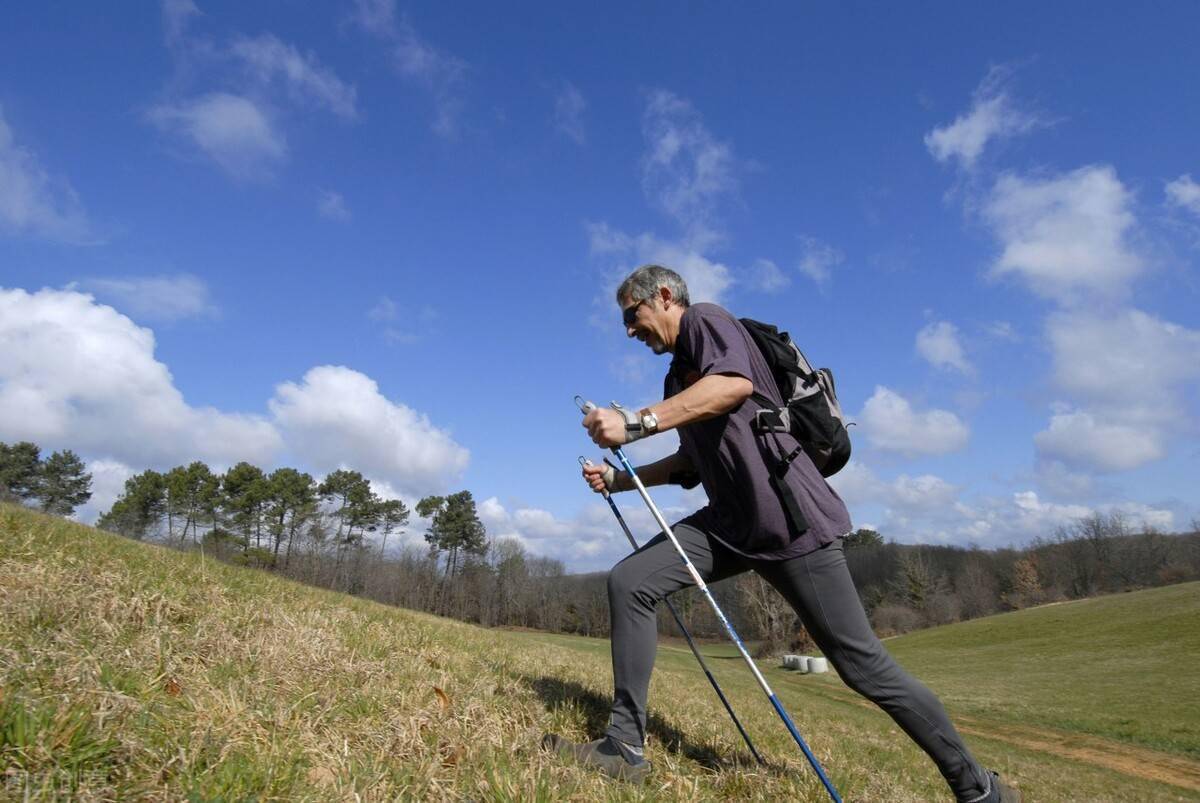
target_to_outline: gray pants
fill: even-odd
[[[680,524],[673,531],[706,584],[753,569],[783,595],[845,683],[884,710],[933,759],[959,801],[977,799],[988,791],[991,785],[983,768],[973,759],[936,696],[909,675],[892,659],[871,629],[848,571],[840,539],[810,554],[785,561],[756,561],[740,556],[696,528]],[[655,607],[665,596],[695,583],[663,533],[614,566],[607,580],[613,633],[611,639],[615,691],[608,735],[637,747],[644,743],[648,688],[657,646]]]

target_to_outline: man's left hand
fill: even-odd
[[[583,425],[588,431],[589,436],[597,446],[604,448],[612,448],[623,445],[640,436],[640,424],[638,432],[630,432],[627,428],[626,416],[614,409],[604,408],[596,408],[583,418]]]

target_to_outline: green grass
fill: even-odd
[[[541,733],[555,731],[583,739],[602,730],[612,687],[607,641],[537,633],[492,631],[299,586],[268,575],[130,541],[6,505],[0,508],[0,798],[57,799],[325,800],[362,799],[562,800],[825,799],[822,789],[739,660],[724,645],[705,646],[715,673],[771,766],[755,767],[685,645],[663,644],[651,688],[650,756],[656,769],[645,788],[612,783],[540,752]],[[888,646],[944,699],[980,759],[1018,782],[1030,801],[1200,800],[1200,764],[1196,760],[1196,623],[1200,586],[1193,584],[995,617],[890,640]],[[766,673],[846,800],[928,801],[949,799],[935,768],[880,711],[864,705],[832,674],[802,677],[769,667]]]
[[[888,643],[893,654],[916,674],[933,681],[951,704],[966,713],[1005,723],[1033,724],[1097,735],[1200,760],[1200,600],[1200,582],[1052,605],[911,634]]]

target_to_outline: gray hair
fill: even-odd
[[[666,287],[670,290],[675,301],[685,308],[689,306],[689,296],[686,284],[680,275],[671,269],[655,264],[647,264],[636,269],[621,283],[616,293],[616,300],[619,305],[626,299],[638,302],[648,299],[656,295],[660,287]]]

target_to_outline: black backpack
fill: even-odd
[[[786,332],[781,332],[774,326],[743,317],[741,321],[762,353],[774,378],[784,405],[777,408],[770,399],[756,391],[751,398],[763,407],[756,413],[756,428],[761,433],[788,432],[798,441],[823,477],[832,476],[845,466],[851,455],[851,445],[844,416],[837,398],[832,372],[828,368],[814,369]],[[781,467],[784,472],[798,453],[794,452],[785,458]]]

